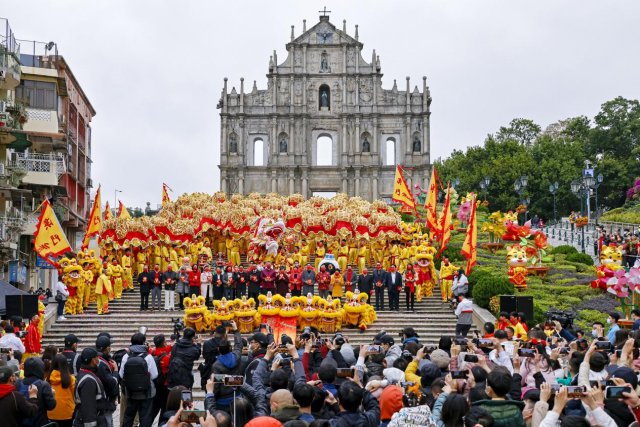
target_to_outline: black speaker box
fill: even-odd
[[[533,318],[533,296],[528,296],[502,295],[500,298],[500,311],[504,311],[508,313],[514,312],[520,312],[524,313],[525,321],[531,322]]]
[[[34,315],[38,313],[38,295],[6,295],[6,315],[9,319],[12,316],[19,316],[25,319],[29,319]]]

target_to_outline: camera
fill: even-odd
[[[177,317],[179,318],[171,318],[170,320],[173,324],[173,334],[176,338],[176,340],[180,338],[180,334],[184,328],[184,324],[181,318]]]
[[[241,386],[244,382],[244,377],[241,375],[234,375],[216,374],[212,374],[211,379],[216,383],[221,383],[226,386],[234,387],[237,386]]]
[[[310,327],[305,327],[302,332],[300,337],[304,340],[308,340],[311,339],[312,333]]]
[[[382,351],[382,347],[379,345],[369,345],[367,351],[370,354],[380,354]]]
[[[6,354],[10,353],[11,349],[11,348],[6,347],[2,347],[1,349],[0,347],[0,353],[2,354]]]
[[[189,390],[183,390],[181,393],[181,400],[187,403],[191,403],[192,401],[192,392]]]
[[[596,346],[597,351],[609,351],[613,349],[611,342],[607,341],[596,341],[595,348]]]
[[[180,422],[193,423],[200,423],[199,419],[201,418],[205,418],[206,416],[206,411],[204,410],[183,410],[180,416]]]
[[[345,342],[344,336],[340,333],[336,333],[334,337],[334,345],[340,347],[338,346],[342,346]]]
[[[478,347],[482,348],[493,347],[494,344],[492,339],[485,338],[481,338],[479,339],[474,339],[473,341]]]
[[[464,361],[467,362],[474,363],[478,363],[479,360],[477,355],[471,354],[466,354],[464,357]]]
[[[428,354],[431,353],[437,349],[437,346],[432,346],[434,345],[428,346],[430,345],[425,345],[423,348],[424,353]]]
[[[402,381],[398,383],[399,387],[404,388],[409,387],[413,387],[415,384],[415,382],[411,381]]]
[[[20,332],[16,332],[18,333],[16,334],[18,338],[25,338],[27,336],[28,332],[26,331],[18,331]]]
[[[573,322],[576,317],[576,313],[571,311],[561,310],[549,310],[544,314],[548,322],[552,323],[555,321],[559,322],[563,329],[573,329]]]
[[[467,379],[469,371],[467,370],[462,370],[458,371],[452,371],[451,374],[451,378],[454,379]]]

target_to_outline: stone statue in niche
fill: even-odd
[[[228,145],[230,154],[231,153],[237,153],[238,146],[237,141],[237,136],[234,132],[229,135],[229,140]]]
[[[320,95],[320,106],[324,108],[324,107],[328,108],[329,106],[329,94],[327,89],[322,89]]]
[[[370,153],[370,144],[366,135],[365,135],[362,142],[362,152]]]
[[[420,139],[418,135],[415,135],[413,141],[413,152],[420,152],[421,150],[421,143]]]
[[[327,73],[331,72],[331,70],[329,64],[328,54],[324,50],[321,55],[320,62],[320,67],[319,72],[322,73]]]
[[[285,135],[282,135],[279,142],[279,153],[287,153],[288,149],[288,143],[287,139]]]

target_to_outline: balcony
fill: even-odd
[[[10,27],[8,20],[0,17],[0,90],[12,90],[19,85],[21,78],[21,72],[19,59],[20,55],[20,45],[16,40]]]
[[[66,170],[64,157],[58,153],[45,154],[21,153],[14,153],[11,157],[11,163],[17,168],[27,172],[21,181],[25,184],[30,184],[50,186],[57,186],[59,182],[59,178],[64,174]]]

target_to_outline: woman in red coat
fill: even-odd
[[[200,295],[200,271],[197,264],[193,264],[191,270],[188,274],[189,286],[189,295]]]

